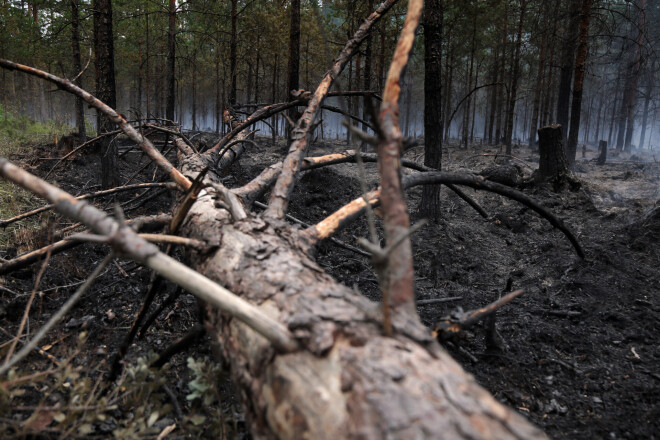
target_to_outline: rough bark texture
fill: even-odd
[[[562,142],[566,145],[569,123],[569,108],[571,93],[571,82],[573,74],[578,31],[579,29],[579,14],[581,6],[581,0],[571,0],[570,7],[566,25],[561,43],[563,47],[561,63],[560,82],[557,101],[556,122],[563,127],[563,137]]]
[[[442,101],[441,74],[442,14],[443,16],[442,0],[430,0],[425,3],[423,22],[425,42],[424,103],[424,165],[440,171],[442,162]],[[440,186],[426,186],[423,190],[420,206],[420,212],[433,220],[439,220],[441,211]]]
[[[579,189],[579,183],[571,174],[563,145],[564,138],[561,125],[555,124],[539,129],[539,151],[540,155],[539,164],[539,169],[536,171],[535,180],[541,182],[551,182],[555,191],[559,191],[568,185],[572,189]]]
[[[582,4],[581,15],[579,30],[573,88],[573,97],[571,105],[570,126],[570,130],[566,147],[566,153],[569,164],[572,166],[575,161],[580,125],[582,96],[586,62],[587,56],[587,51],[589,24],[591,8],[591,0],[583,0]]]
[[[175,45],[176,17],[176,0],[169,0],[168,19],[168,43],[167,60],[167,87],[166,110],[166,118],[172,121],[174,120],[175,106]]]
[[[513,60],[511,86],[509,97],[507,113],[507,121],[505,135],[506,153],[510,155],[511,153],[513,130],[514,115],[520,67],[520,56],[522,40],[522,33],[524,21],[524,17],[527,5],[527,0],[521,0],[520,13],[516,36],[515,53]]]
[[[74,74],[76,77],[75,82],[77,86],[82,88],[81,62],[80,47],[79,22],[79,15],[78,0],[71,0],[72,26],[72,51]],[[84,104],[82,98],[76,98],[76,105],[75,109],[76,119],[76,125],[78,129],[78,138],[80,145],[86,141],[86,131],[84,113]]]
[[[300,0],[292,0],[290,7],[290,23],[289,46],[288,75],[288,85],[286,98],[287,102],[290,98],[291,92],[299,89],[300,50],[301,23],[300,22]],[[298,119],[300,115],[296,108],[292,107],[289,111],[289,116],[294,122]],[[287,128],[288,137],[290,140],[293,127]]]
[[[95,62],[96,90],[96,97],[114,110],[116,107],[116,95],[112,19],[112,9],[111,0],[94,0],[93,7]],[[117,163],[118,153],[116,144],[108,136],[99,141],[98,152],[102,158],[101,180],[103,188],[111,188],[120,185]],[[97,111],[97,120],[98,134],[106,133],[114,129],[112,121],[101,111]]]
[[[403,438],[507,438],[532,439],[545,437],[521,416],[502,406],[474,382],[436,342],[416,318],[407,320],[405,314],[394,316],[394,338],[383,337],[380,307],[326,275],[310,256],[304,238],[295,230],[277,221],[268,223],[252,215],[239,222],[232,222],[227,212],[217,208],[212,197],[201,197],[191,210],[182,227],[183,235],[216,244],[219,248],[210,255],[189,255],[200,271],[249,301],[293,331],[303,347],[294,353],[278,355],[266,341],[244,325],[212,310],[208,313],[207,328],[231,367],[232,376],[241,392],[254,436],[258,438],[321,439],[355,438],[370,439]],[[199,158],[192,158],[183,168],[185,173],[195,175],[203,165]]]
[[[237,103],[237,74],[236,70],[237,62],[237,21],[238,17],[237,10],[237,0],[231,0],[231,25],[230,48],[230,82],[231,84],[229,101],[232,106]]]
[[[605,164],[607,159],[607,141],[603,140],[600,140],[599,145],[599,156],[597,160],[597,165],[601,165],[601,166]]]

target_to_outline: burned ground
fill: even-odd
[[[577,163],[576,174],[583,183],[580,191],[556,193],[547,188],[529,186],[524,191],[558,214],[578,235],[588,255],[581,261],[563,235],[527,208],[496,195],[467,190],[492,216],[487,221],[452,193],[443,189],[443,220],[426,226],[413,236],[418,300],[459,296],[460,300],[417,307],[423,322],[432,327],[438,319],[459,309],[470,310],[492,302],[508,289],[525,289],[525,293],[498,313],[496,324],[505,349],[488,350],[485,341],[486,329],[479,324],[446,345],[451,352],[496,398],[527,416],[554,438],[650,438],[660,429],[657,396],[660,392],[659,302],[660,224],[660,166],[651,155],[634,157],[623,153],[601,168],[589,159]],[[59,342],[47,351],[57,358],[63,356],[82,327],[90,331],[79,362],[98,365],[116,350],[138,308],[150,277],[147,271],[125,261],[110,266],[73,312],[45,342]],[[295,190],[289,214],[313,224],[361,193],[356,164],[344,164],[303,173]],[[66,299],[107,251],[102,246],[86,244],[53,257],[44,274],[31,315],[31,330],[41,325]],[[368,258],[327,242],[318,249],[318,261],[334,278],[376,300],[380,297],[377,281]],[[164,348],[197,322],[196,300],[184,294],[130,350],[129,360]],[[2,285],[20,295],[0,291],[4,339],[15,333],[40,265],[2,276]],[[259,152],[252,146],[226,178],[228,187],[243,184],[283,155],[283,145],[273,146],[262,138]],[[63,188],[77,195],[92,191],[98,180],[96,158],[91,155],[78,158],[61,168],[52,178]],[[480,171],[504,164],[506,160],[495,147],[461,150],[450,145],[445,152],[446,169]],[[185,399],[190,378],[185,366],[185,357],[210,354],[207,342],[175,358],[167,379],[185,413],[190,410]],[[139,194],[123,194],[117,197],[131,216],[167,212],[173,198],[166,192],[142,205],[129,201]],[[53,164],[43,147],[18,158],[30,171],[43,176]],[[524,180],[538,159],[528,149],[514,150],[515,159],[509,161]],[[147,161],[136,149],[121,160],[121,174],[125,180]],[[337,238],[355,246],[355,238],[368,235],[364,218],[340,233]],[[25,373],[46,370],[52,362],[42,354],[34,354],[21,364]],[[407,194],[413,223],[419,220],[417,209],[422,190],[416,188]],[[318,142],[312,148],[312,156],[343,150],[344,145]],[[227,394],[223,407],[230,420],[241,420],[233,411],[236,398]],[[375,164],[366,164],[368,187],[376,185]],[[35,232],[34,242],[47,240],[46,228]],[[0,256],[7,259],[18,251],[9,246]],[[154,178],[154,167],[148,167],[141,180]],[[406,157],[419,160],[420,148],[409,151]],[[175,288],[168,285],[160,298]],[[17,411],[16,418],[27,416]]]

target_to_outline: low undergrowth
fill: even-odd
[[[9,111],[5,114],[5,110],[0,105],[0,156],[14,160],[20,161],[20,156],[25,153],[35,145],[54,144],[63,135],[69,133],[74,129],[70,126],[52,121],[44,122],[35,121],[24,115],[19,115]],[[7,219],[33,208],[38,203],[38,199],[26,191],[4,180],[0,180],[0,219]],[[12,243],[24,243],[27,249],[33,240],[32,236],[42,222],[36,217],[12,226],[0,229],[0,248],[6,247]],[[0,257],[4,256],[0,252]]]

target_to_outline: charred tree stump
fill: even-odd
[[[564,150],[562,128],[558,123],[552,125],[543,127],[538,130],[539,140],[539,150],[540,154],[539,167],[534,176],[537,183],[542,183],[547,182],[551,183],[555,191],[560,191],[567,186],[572,190],[579,190],[580,183],[572,174],[569,169],[569,164]]]
[[[599,156],[597,160],[597,165],[601,166],[605,164],[607,159],[607,141],[603,140],[599,140]]]

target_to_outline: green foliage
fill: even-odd
[[[4,107],[0,106],[0,157],[14,158],[19,156],[33,146],[53,143],[54,138],[72,132],[72,127],[54,122],[36,122],[25,116],[7,112],[5,117]],[[38,203],[38,198],[23,190],[15,185],[4,180],[0,180],[0,218],[6,219],[33,208]],[[20,231],[32,229],[40,224],[39,218],[34,218],[20,224],[12,225],[0,231],[0,247],[5,247],[12,241]]]
[[[91,435],[124,439],[153,438],[167,426],[175,422],[168,417],[173,408],[161,388],[166,382],[165,373],[168,369],[158,370],[147,367],[155,356],[152,352],[147,358],[139,358],[134,365],[129,366],[117,384],[113,385],[108,393],[104,394],[103,372],[98,369],[90,370],[84,360],[79,360],[87,334],[80,333],[77,345],[56,368],[31,374],[20,373],[16,367],[10,371],[5,381],[0,381],[0,414],[19,414],[13,418],[0,417],[0,430],[5,438],[23,438],[49,431],[53,438],[87,438]]]

